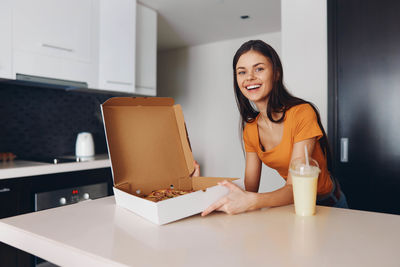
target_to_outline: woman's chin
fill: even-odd
[[[247,93],[246,98],[249,100],[253,102],[258,102],[267,100],[266,99],[266,97],[262,95],[258,94],[248,94]]]

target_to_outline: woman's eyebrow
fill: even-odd
[[[264,64],[266,63],[260,62],[255,64],[254,63],[253,67],[257,67],[259,65]],[[245,67],[240,66],[236,68],[237,70],[241,69],[245,69]]]
[[[261,64],[265,64],[261,62],[259,63],[257,63],[252,66],[255,67]]]

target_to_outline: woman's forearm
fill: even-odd
[[[294,202],[293,197],[292,185],[290,184],[286,184],[286,185],[279,189],[272,192],[264,193],[260,193],[255,195],[254,206],[253,204],[252,210],[268,207],[284,206],[285,205],[291,204]]]
[[[245,190],[251,192],[257,193],[259,189],[259,178],[258,180],[254,179],[253,180],[247,179],[246,178],[244,182],[245,186]]]

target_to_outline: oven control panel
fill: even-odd
[[[107,183],[97,183],[99,184],[94,184],[76,187],[45,192],[35,193],[35,211],[58,207],[66,205],[72,204],[91,199],[106,197],[108,193]]]

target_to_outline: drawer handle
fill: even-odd
[[[69,48],[59,47],[61,46],[56,46],[48,44],[43,43],[42,46],[43,47],[55,49],[64,51],[69,52],[73,52],[74,50]]]
[[[11,189],[9,188],[2,188],[1,190],[0,188],[0,193],[3,193],[11,191]]]
[[[124,85],[132,85],[132,83],[128,82],[113,81],[107,81],[107,83],[115,84]]]
[[[153,90],[156,88],[147,86],[136,85],[136,88],[150,89]]]

